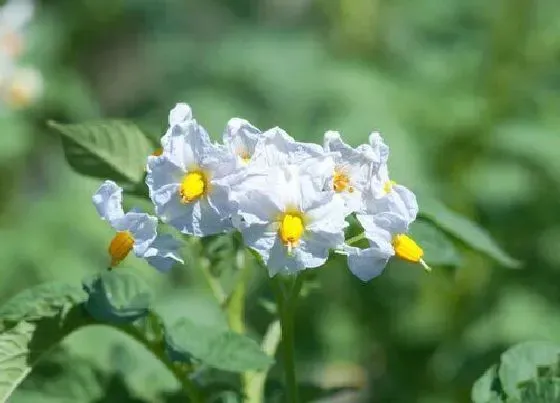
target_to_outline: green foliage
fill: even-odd
[[[560,403],[560,345],[549,342],[525,342],[513,347],[501,355],[500,363],[489,368],[482,377],[477,380],[472,389],[471,396],[474,403]]]
[[[144,176],[147,156],[153,154],[154,148],[143,133],[133,123],[121,121],[103,121],[83,124],[62,124],[54,122],[49,122],[49,126],[61,135],[63,146],[68,163],[79,173],[97,178],[113,180],[125,184],[135,185],[141,182]]]
[[[84,306],[89,314],[97,320],[103,323],[123,324],[133,322],[138,319],[145,316],[148,312],[151,300],[151,292],[149,288],[142,279],[137,276],[127,272],[122,267],[117,270],[108,271],[87,280],[84,284],[84,288],[89,296]]]
[[[73,288],[66,285],[48,284],[29,289],[13,299],[1,310],[0,321],[0,401],[5,402],[11,395],[15,389],[31,371],[44,354],[58,344],[69,334],[77,329],[91,323],[79,304],[86,298],[79,288]]]
[[[432,222],[448,234],[459,240],[467,246],[477,251],[486,255],[502,265],[511,268],[516,268],[520,266],[520,262],[510,256],[498,246],[486,231],[473,222],[462,216],[454,212],[441,203],[431,198],[423,197],[419,199],[420,211],[420,216]]]
[[[251,370],[263,370],[269,367],[273,361],[269,356],[264,353],[256,342],[246,336],[216,328],[197,325],[183,318],[168,329],[166,337],[172,358],[177,359],[191,357],[213,368],[234,372],[241,372]]]

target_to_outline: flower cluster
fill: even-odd
[[[34,5],[32,0],[8,0],[0,9],[0,100],[7,108],[14,109],[22,108],[32,104],[43,92],[43,81],[40,72],[33,67],[21,65],[19,60],[25,49],[25,30],[34,13]]]
[[[338,132],[330,131],[324,135],[324,145],[298,142],[277,126],[262,132],[244,119],[235,118],[228,121],[221,144],[212,142],[206,130],[193,118],[191,109],[186,103],[176,104],[169,114],[169,126],[161,141],[161,150],[148,158],[146,182],[158,217],[184,234],[200,237],[236,230],[241,233],[245,244],[260,255],[271,276],[281,273],[291,273],[324,265],[331,250],[347,256],[349,269],[364,282],[380,274],[390,258],[396,255],[406,260],[424,265],[422,250],[406,233],[410,224],[415,220],[418,208],[414,194],[404,186],[395,183],[389,177],[387,165],[389,150],[378,132],[371,133],[368,143],[354,148],[345,143]],[[119,231],[110,248],[114,265],[133,248],[138,256],[146,257],[147,250],[164,262],[166,268],[179,259],[171,246],[159,251],[155,228],[156,219],[147,215],[126,217],[132,213],[123,216],[118,189],[111,183],[105,183],[94,197],[99,213]],[[354,216],[364,229],[359,239],[367,239],[368,248],[352,246],[353,240],[344,240],[349,216]]]

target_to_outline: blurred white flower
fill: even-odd
[[[190,107],[185,104],[178,104],[172,110],[169,117],[170,126],[162,140],[162,155],[148,157],[148,161],[146,182],[157,214],[163,221],[169,223],[183,233],[198,236],[205,236],[223,232],[231,228],[231,207],[228,197],[228,186],[223,181],[236,170],[236,157],[227,151],[225,147],[212,143],[205,129],[193,119]]]
[[[110,244],[108,250],[111,260],[110,267],[115,267],[133,251],[136,256],[146,259],[152,266],[161,271],[168,271],[174,263],[184,261],[176,254],[180,244],[169,235],[157,236],[157,218],[145,213],[134,211],[124,212],[122,206],[122,188],[112,181],[105,181],[91,198],[101,218],[109,223],[117,232]]]
[[[8,0],[4,6],[0,7],[0,59],[3,58],[13,60],[20,56],[24,47],[24,29],[31,19],[34,13],[34,5],[32,0]]]
[[[27,107],[35,102],[43,93],[43,79],[41,74],[38,70],[31,67],[18,67],[6,73],[0,83],[0,95],[4,104],[14,109],[18,109]]]
[[[328,259],[329,250],[341,245],[344,240],[344,229],[347,225],[344,219],[344,205],[342,199],[334,197],[334,191],[324,191],[322,186],[317,186],[318,181],[324,184],[334,167],[334,160],[329,159],[311,159],[303,166],[291,164],[262,167],[260,173],[249,174],[242,183],[232,189],[231,196],[238,205],[238,215],[235,223],[243,236],[244,242],[261,256],[271,277],[280,272],[291,273],[320,266]]]
[[[324,148],[326,152],[335,152],[334,157],[335,165],[332,182],[328,184],[344,201],[348,213],[361,211],[363,207],[362,194],[370,184],[372,177],[377,174],[381,164],[381,156],[379,148],[375,149],[370,145],[363,144],[355,148],[353,148],[342,141],[340,134],[335,131],[327,131],[324,136]]]

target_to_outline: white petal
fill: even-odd
[[[185,103],[177,103],[175,107],[170,111],[169,116],[169,125],[172,126],[182,123],[188,120],[192,119],[192,111],[189,105]]]
[[[212,146],[210,139],[206,130],[193,119],[191,119],[178,124],[172,127],[165,136],[168,138],[164,141],[162,138],[162,145],[164,149],[164,154],[176,165],[187,171],[191,166],[198,166],[205,155],[207,148]]]
[[[263,261],[267,267],[270,257],[270,253],[276,241],[277,236],[277,232],[270,224],[254,224],[250,225],[246,225],[240,229],[244,241],[247,246],[259,253]]]
[[[99,188],[92,198],[94,204],[98,213],[102,219],[107,221],[113,226],[115,221],[120,219],[125,215],[122,206],[122,188],[112,181],[105,181]]]
[[[184,263],[183,259],[180,256],[177,251],[180,249],[181,243],[169,234],[158,235],[146,251],[143,257],[148,261],[148,263],[160,271],[165,272],[169,271],[174,264],[178,263]]]
[[[8,0],[0,9],[0,27],[11,30],[18,31],[28,24],[34,13],[34,3],[30,0]]]
[[[336,143],[340,141],[341,141],[341,136],[339,132],[330,130],[326,132],[325,131],[324,138],[323,146],[325,150],[325,151],[329,152],[330,151],[334,151],[330,148]]]
[[[359,249],[361,248],[346,246],[344,252],[347,256],[348,266],[351,272],[362,281],[368,281],[381,274],[392,255],[383,250],[376,247],[370,247],[366,249]]]
[[[392,212],[383,212],[385,213],[371,214],[356,214],[356,217],[364,229],[366,236],[370,241],[374,241],[379,244],[383,243],[390,245],[393,235],[406,232],[408,224],[401,216]]]
[[[237,207],[238,213],[248,225],[255,224],[262,224],[269,223],[275,219],[283,210],[283,206],[279,206],[269,194],[255,189],[237,195]]]
[[[272,277],[279,273],[292,274],[305,269],[305,262],[308,261],[313,265],[313,258],[309,256],[310,252],[302,251],[299,246],[293,250],[291,255],[289,254],[287,248],[276,234],[274,241],[274,243],[269,253],[269,258],[267,264],[269,275]]]
[[[246,120],[238,118],[231,118],[229,121],[223,134],[223,143],[229,148],[231,152],[237,155],[244,154],[253,155],[258,140],[261,135],[261,131]]]
[[[237,157],[233,154],[227,151],[227,149],[216,144],[209,143],[203,145],[201,149],[197,150],[198,160],[198,165],[208,172],[209,172],[213,180],[220,180],[230,175],[236,174],[238,169]]]
[[[157,218],[145,213],[129,212],[120,219],[115,222],[115,228],[119,231],[129,231],[134,239],[134,244],[133,248],[134,252],[137,256],[142,257],[147,249],[157,236]]]
[[[148,187],[150,194],[157,191],[162,187],[171,184],[179,184],[186,173],[183,169],[176,165],[165,155],[160,156],[152,156],[148,157],[146,183]]]
[[[370,134],[369,139],[369,143],[372,148],[376,154],[380,156],[380,163],[385,164],[389,157],[389,147],[385,143],[379,132],[375,131]]]
[[[322,147],[316,144],[297,142],[282,129],[276,127],[263,133],[256,146],[253,161],[258,164],[266,166],[271,166],[287,164],[299,164],[309,158],[314,157],[324,156],[324,151]]]
[[[345,214],[343,201],[340,198],[334,197],[334,192],[321,192],[320,195],[315,204],[309,207],[305,212],[306,217],[309,221],[309,223],[305,229],[314,232],[325,232],[344,235],[343,231],[348,225],[345,219]],[[331,247],[338,246],[336,245],[331,245]]]

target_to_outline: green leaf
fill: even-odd
[[[488,403],[496,399],[501,402],[499,398],[498,394],[493,388],[498,376],[498,365],[493,365],[475,382],[471,391],[471,398],[474,403]]]
[[[18,322],[22,320],[32,321],[57,314],[62,309],[67,306],[71,306],[79,303],[85,300],[85,294],[81,288],[66,284],[53,282],[40,285],[23,291],[15,296],[0,308],[0,321],[5,322]]]
[[[453,242],[439,229],[431,223],[421,219],[419,219],[410,225],[410,233],[413,238],[422,248],[424,252],[424,260],[431,266],[458,266],[461,262],[460,256]]]
[[[265,354],[254,340],[242,335],[221,329],[198,325],[186,319],[182,319],[166,331],[166,341],[171,357],[192,357],[213,368],[234,372],[242,372],[250,370],[264,370],[272,364],[273,359]]]
[[[520,266],[520,262],[510,256],[504,251],[500,247],[491,237],[486,231],[470,220],[454,212],[436,200],[422,197],[419,203],[421,210],[419,216],[432,222],[444,231],[462,242],[469,247],[488,256],[506,267],[512,268],[516,268]]]
[[[86,298],[79,288],[73,288],[66,285],[46,284],[25,291],[9,302],[0,311],[0,402],[6,402],[16,388],[31,371],[40,358],[74,330],[91,323],[90,319],[85,314],[80,303]]]
[[[143,181],[147,158],[153,151],[153,147],[148,139],[135,125],[129,122],[112,120],[107,121],[78,124],[61,124],[50,121],[49,126],[58,132],[61,136],[66,159],[73,169],[84,175],[133,184],[138,184]]]
[[[85,307],[92,317],[103,323],[120,324],[124,324],[132,322],[147,315],[150,305],[152,297],[151,291],[145,282],[140,278],[119,268],[118,270],[108,271],[96,276],[93,278],[84,282],[84,289],[88,295]]]
[[[560,352],[560,345],[555,343],[543,341],[538,341],[534,342],[526,342],[515,346],[501,355],[501,364],[499,370],[499,376],[503,389],[510,398],[521,398],[519,384],[538,377],[537,367],[556,365],[558,361]]]

